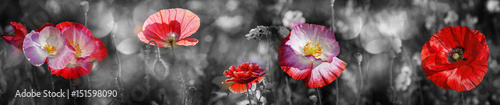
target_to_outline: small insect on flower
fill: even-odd
[[[264,77],[264,76],[268,74],[263,72],[267,69],[265,69],[261,68],[261,66],[255,63],[250,63],[246,62],[248,63],[244,63],[237,67],[232,66],[227,70],[224,71],[224,75],[229,78],[231,78],[221,83],[225,83],[234,82],[229,88],[230,91],[234,93],[242,93],[247,91],[247,84],[249,89],[250,88],[255,84],[261,82]]]
[[[421,64],[425,74],[429,80],[430,80],[436,85],[445,89],[450,89],[458,91],[468,91],[475,88],[483,79],[486,73],[488,68],[489,50],[485,40],[485,36],[477,30],[472,31],[466,27],[457,26],[455,27],[446,27],[440,30],[431,37],[424,45],[421,52]]]
[[[29,62],[36,66],[42,65],[48,58],[48,67],[55,69],[61,69],[65,67],[73,58],[75,54],[75,50],[67,42],[65,36],[61,33],[59,29],[51,26],[44,27],[40,32],[32,31],[31,33],[27,34],[23,42],[23,51],[25,55]]]
[[[149,43],[152,39],[156,42],[158,47],[173,47],[176,45],[192,46],[197,44],[199,40],[192,38],[186,38],[193,34],[197,31],[200,25],[200,21],[199,17],[195,14],[188,10],[176,8],[174,9],[168,9],[162,10],[150,16],[144,23],[142,29],[143,31],[138,34],[139,39],[143,42],[148,43],[154,45],[154,43]]]
[[[340,48],[338,43],[335,39],[334,34],[329,30],[323,26],[305,23],[295,26],[290,33],[289,36],[282,40],[281,46],[279,48],[279,56],[278,54],[279,63],[284,72],[285,72],[289,75],[296,80],[300,80],[305,79],[305,84],[307,87],[314,88],[322,87],[328,85],[341,75],[347,64],[341,60],[336,57],[340,52]]]
[[[89,74],[92,70],[94,60],[101,61],[107,56],[107,50],[103,43],[100,39],[93,37],[92,33],[83,25],[78,23],[70,22],[63,22],[56,25],[56,29],[57,28],[64,34],[65,38],[60,40],[67,40],[69,45],[74,49],[75,53],[69,63],[63,68],[58,69],[56,68],[51,68],[52,74],[63,77],[67,79],[71,79],[78,78],[83,75]]]

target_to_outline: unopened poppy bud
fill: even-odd
[[[312,103],[316,103],[318,99],[316,95],[312,95],[308,98],[310,99]]]
[[[356,58],[359,64],[360,62],[361,64],[363,57],[361,53],[355,53],[355,55],[354,55]]]
[[[85,13],[87,13],[89,10],[89,5],[88,1],[82,1],[80,4],[82,7]]]

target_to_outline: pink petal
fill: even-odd
[[[303,54],[304,54],[303,49],[302,49],[307,43],[308,42],[315,42],[319,44],[322,49],[322,55],[318,58],[320,58],[325,61],[331,61],[331,58],[335,57],[339,54],[340,50],[339,44],[338,43],[335,39],[335,37],[333,33],[329,30],[323,26],[311,24],[301,24],[294,27],[290,33],[290,40],[286,42],[286,45],[291,45],[292,49]]]
[[[179,39],[182,39],[187,37],[195,33],[198,29],[200,25],[200,21],[199,17],[195,14],[188,10],[177,8],[173,9],[168,9],[162,10],[150,16],[145,22],[143,26],[143,30],[146,30],[148,25],[155,24],[155,23],[164,24],[170,24],[171,21],[176,21],[180,23],[180,31],[179,29],[180,34]],[[161,26],[158,28],[166,30],[167,27],[163,27]],[[172,30],[165,32],[161,32],[168,34],[169,32],[173,32],[173,30]]]
[[[68,42],[72,42],[72,44],[76,44],[82,49],[81,56],[82,57],[86,57],[92,54],[92,53],[96,48],[95,42],[94,44],[93,42],[95,41],[93,37],[91,36],[90,31],[87,30],[84,26],[80,26],[80,28],[79,28],[75,25],[68,25],[70,26],[65,26],[64,27],[61,32],[64,34],[65,38]],[[63,23],[61,23],[56,26],[63,27],[63,25],[60,25]],[[72,46],[75,47],[77,46]]]
[[[43,64],[48,56],[49,56],[48,52],[43,48],[43,44],[41,44],[41,40],[44,40],[44,38],[40,38],[40,36],[38,32],[32,31],[31,33],[27,34],[27,35],[24,40],[23,49],[24,54],[30,63],[31,63],[36,66],[39,66]]]
[[[67,64],[69,64],[72,59],[76,59],[75,56],[75,52],[73,48],[69,45],[66,45],[59,50],[57,50],[57,54],[53,57],[49,57],[48,67],[56,69],[61,69],[65,68]]]
[[[139,38],[142,42],[147,43],[148,43],[151,45],[156,45],[152,42],[153,43],[149,43],[152,40],[154,40],[157,44],[158,47],[166,47],[171,45],[168,45],[168,41],[167,43],[166,40],[160,37],[155,33],[148,30],[145,30],[141,32],[138,35]]]
[[[311,71],[313,66],[313,62],[309,59],[294,51],[290,46],[286,45],[283,45],[279,47],[279,52],[278,57],[280,66],[283,70],[285,72],[289,75],[294,79],[296,80],[300,80],[304,79],[309,75]],[[283,39],[286,40],[288,39]]]
[[[56,28],[51,26],[47,26],[41,31],[39,33],[41,37],[45,38],[45,40],[41,40],[42,45],[49,44],[56,47],[56,49],[60,49],[64,47],[67,43],[66,44],[66,40],[62,33],[61,33],[59,29]]]
[[[331,83],[332,82],[341,75],[342,72],[345,68],[347,64],[341,60],[336,57],[334,57],[332,61],[333,62],[327,63],[329,62],[324,62],[320,64],[313,69],[310,74],[305,80],[305,85],[310,88],[316,88],[325,86]]]
[[[177,40],[176,44],[178,45],[191,46],[196,45],[198,42],[198,40],[193,38],[183,38],[185,39]]]
[[[57,76],[61,76],[67,79],[70,79],[79,78],[80,76],[89,74],[92,70],[93,63],[91,62],[87,62],[90,60],[80,59],[79,59],[75,65],[78,65],[76,66],[68,67],[61,69],[57,69],[51,68],[51,73]]]

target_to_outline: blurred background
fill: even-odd
[[[108,51],[108,57],[101,62],[95,62],[92,72],[79,78],[68,80],[59,76],[52,76],[45,65],[38,67],[31,65],[26,59],[21,51],[1,40],[0,45],[0,104],[5,105],[32,104],[90,104],[94,105],[117,104],[129,104],[176,105],[180,104],[197,105],[244,105],[248,103],[245,94],[237,94],[229,92],[227,84],[221,84],[226,78],[222,73],[232,65],[237,66],[244,62],[255,62],[266,68],[269,74],[263,81],[252,88],[250,93],[256,97],[252,102],[267,105],[285,105],[292,104],[299,105],[318,104],[316,90],[305,87],[303,81],[294,80],[280,69],[277,58],[277,45],[271,41],[249,40],[244,36],[252,29],[259,25],[268,26],[286,26],[289,21],[305,19],[305,23],[318,24],[333,30],[341,48],[339,58],[348,63],[341,76],[332,83],[320,89],[322,103],[328,105],[338,104],[347,105],[352,104],[383,105],[393,104],[414,105],[458,105],[463,101],[470,105],[500,105],[500,68],[498,64],[500,57],[500,0],[335,0],[332,10],[331,0],[88,0],[88,8],[83,0],[0,0],[0,35],[13,35],[14,31],[9,21],[23,23],[30,32],[47,22],[55,24],[66,21],[77,22],[86,25],[95,37],[103,41]],[[464,101],[461,96],[462,92],[439,88],[426,78],[420,65],[420,52],[424,43],[435,33],[446,26],[466,26],[473,30],[478,30],[485,35],[490,52],[488,72],[481,83],[473,90],[464,92]],[[161,58],[156,58],[156,48],[140,41],[137,37],[145,20],[160,9],[181,8],[190,10],[200,17],[201,25],[198,31],[190,37],[200,40],[196,46],[178,47],[173,50],[160,47]],[[24,98],[14,97],[17,90],[32,89],[36,91],[52,89],[51,84],[56,89],[71,89],[118,90],[118,97],[102,98],[97,97],[87,98]],[[161,59],[166,63],[151,63]],[[160,74],[168,74],[164,79]],[[362,88],[360,80],[364,80]]]

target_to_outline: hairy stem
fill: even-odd
[[[289,82],[288,77],[285,77],[286,87],[288,92],[292,91],[291,90],[290,85],[289,87]],[[291,95],[289,92],[286,97],[289,104],[290,105],[292,105],[291,96]]]
[[[361,66],[361,62],[358,62],[358,68],[360,75],[359,73],[360,77],[360,83],[361,81],[360,85],[360,89],[358,90],[360,90],[358,94],[358,98],[356,102],[356,105],[359,105],[360,99],[361,101],[361,96],[363,91],[364,83],[362,70]]]
[[[340,91],[339,84],[339,79],[335,80],[336,82],[337,93],[336,98],[336,105],[339,105],[339,97],[340,93],[339,89]]]
[[[124,89],[122,87],[123,83],[122,85],[121,78],[120,80],[122,70],[121,69],[121,63],[119,55],[119,53],[117,53],[115,54],[118,67],[117,77],[115,78],[117,86],[118,86],[118,90],[119,90],[121,94],[120,93],[119,104],[123,98],[123,91]],[[118,46],[116,40],[115,41],[116,37],[116,33],[117,29],[113,31],[112,34],[112,41],[115,46]],[[113,26],[114,27],[115,27],[116,29],[117,25],[115,22]],[[117,51],[116,47],[115,48]]]
[[[322,105],[322,101],[320,93],[320,89],[318,88],[316,88],[317,93],[319,101],[319,104]]]
[[[250,91],[250,87],[248,86],[248,82],[246,85],[247,89],[246,94],[247,92],[247,98],[248,100],[250,105],[252,105],[251,98],[250,99],[251,96],[249,92]]]

